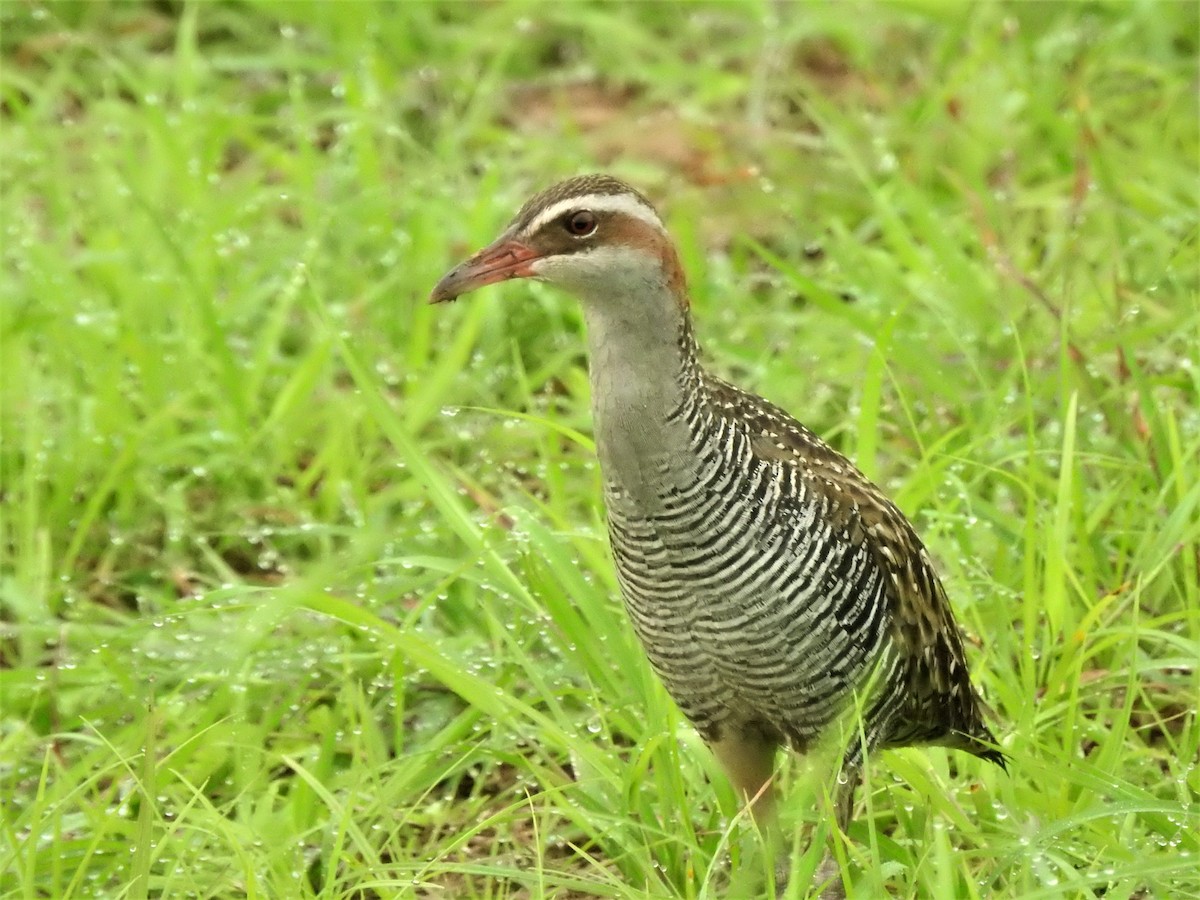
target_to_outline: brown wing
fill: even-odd
[[[888,742],[899,746],[917,743],[937,743],[961,749],[1003,765],[1003,756],[992,746],[996,740],[983,721],[982,703],[972,685],[960,633],[945,592],[927,552],[910,524],[892,503],[881,497],[882,521],[874,530],[872,549],[890,578],[889,600],[893,603],[892,635],[896,645],[906,663],[907,687],[905,708],[894,722],[894,732]]]

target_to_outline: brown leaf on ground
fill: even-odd
[[[472,502],[502,529],[508,531],[512,529],[514,525],[512,518],[500,510],[498,503],[493,496],[480,487],[465,481],[459,481],[460,486]]]
[[[198,596],[202,591],[202,580],[200,575],[188,568],[176,565],[170,568],[169,576],[179,598],[188,598]]]
[[[828,36],[822,35],[800,41],[792,53],[793,68],[814,83],[824,96],[863,101],[867,106],[882,107],[885,102],[884,94],[869,74],[856,66],[844,47]]]
[[[582,136],[593,157],[606,165],[618,160],[644,160],[682,174],[690,183],[701,186],[725,184],[753,177],[753,167],[728,163],[734,156],[728,130],[687,121],[678,111],[662,103],[646,103],[641,88],[631,85],[616,85],[594,81],[580,81],[563,84],[525,84],[513,90],[509,111],[502,120],[513,129],[541,132],[566,129]]]

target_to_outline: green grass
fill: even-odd
[[[1193,4],[774,5],[11,3],[0,5],[3,292],[0,340],[0,893],[5,897],[713,897],[758,864],[730,788],[649,672],[621,611],[607,554],[591,443],[581,317],[574,302],[541,285],[510,284],[444,309],[423,302],[441,272],[493,235],[529,192],[564,174],[604,168],[632,179],[659,201],[681,246],[711,366],[781,403],[860,462],[915,520],[942,569],[1010,760],[1010,774],[940,750],[880,754],[848,842],[835,841],[861,897],[1200,897],[1200,312],[1198,268],[1197,7]],[[799,824],[820,822],[820,785],[789,768],[789,813]]]

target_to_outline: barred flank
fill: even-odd
[[[685,714],[707,738],[715,739],[727,728],[754,727],[803,749],[853,701],[853,694],[875,672],[863,722],[868,746],[944,742],[993,759],[999,755],[977,741],[991,741],[966,673],[957,633],[944,636],[928,656],[928,673],[908,655],[896,617],[903,616],[905,557],[925,553],[904,518],[849,462],[776,408],[702,373],[688,323],[681,333],[683,402],[668,417],[687,431],[682,473],[678,454],[662,462],[658,503],[650,514],[611,479],[605,484],[611,543],[624,598],[632,621],[654,667]],[[935,610],[954,630],[948,609]],[[849,747],[850,762],[858,762],[858,747]],[[928,602],[946,604],[941,594]]]

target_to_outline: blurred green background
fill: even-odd
[[[939,563],[1010,762],[1010,776],[940,750],[882,754],[842,854],[860,897],[1199,897],[1200,481],[1196,3],[447,3],[3,2],[0,6],[0,160],[3,275],[0,312],[0,893],[5,897],[711,897],[756,864],[731,791],[647,669],[616,598],[591,447],[581,316],[572,301],[539,284],[513,283],[438,309],[424,299],[443,271],[493,236],[530,193],[567,174],[606,169],[635,183],[657,202],[679,242],[710,367],[781,404],[854,458],[914,519]],[[799,857],[817,821],[820,789],[798,769],[786,773]]]

